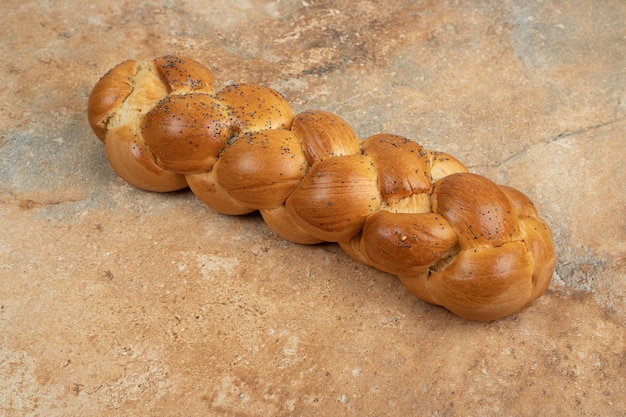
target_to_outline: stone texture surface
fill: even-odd
[[[626,416],[626,190],[623,166],[626,156],[626,6],[622,0],[554,2],[498,1],[230,1],[111,1],[99,3],[7,0],[0,4],[0,75],[3,82],[0,99],[0,416],[549,416]],[[155,194],[133,189],[115,176],[86,120],[86,100],[93,85],[107,69],[128,58],[147,59],[169,53],[188,55],[210,66],[221,85],[231,81],[259,82],[284,92],[297,111],[318,108],[341,114],[362,137],[383,131],[409,136],[429,148],[450,152],[477,172],[526,191],[554,230],[559,261],[549,292],[519,315],[491,323],[468,322],[414,299],[395,278],[352,262],[336,245],[298,246],[275,237],[257,215],[230,217],[214,214],[189,193]]]

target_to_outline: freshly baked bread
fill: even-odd
[[[337,242],[351,257],[367,265],[398,276],[407,289],[425,302],[442,306],[465,318],[476,320],[496,320],[524,309],[547,289],[554,269],[555,254],[551,232],[528,198],[520,192],[467,171],[463,164],[448,154],[426,150],[412,140],[392,134],[378,134],[361,141],[346,121],[326,111],[308,111],[296,115],[286,99],[274,90],[255,84],[233,84],[215,92],[213,74],[197,61],[177,56],[166,56],[143,63],[128,60],[109,71],[95,86],[88,102],[88,119],[93,130],[103,142],[112,168],[131,185],[150,191],[171,191],[188,187],[207,205],[220,213],[236,215],[259,211],[270,228],[281,237],[299,243]]]

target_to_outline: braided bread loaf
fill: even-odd
[[[104,143],[111,166],[126,182],[145,190],[165,192],[189,187],[205,204],[220,213],[238,215],[258,210],[270,228],[283,238],[299,243],[337,242],[355,260],[398,276],[405,286],[421,300],[444,307],[465,318],[476,320],[496,320],[522,310],[546,290],[555,267],[555,253],[550,229],[538,215],[531,201],[520,192],[469,172],[459,161],[447,154],[425,150],[415,142],[393,134],[379,134],[361,141],[348,123],[336,115],[322,111],[307,111],[296,115],[286,99],[274,90],[255,84],[234,84],[215,92],[213,74],[199,62],[176,56],[165,56],[142,64],[132,60],[119,64],[98,81],[88,101],[88,118],[93,131]]]

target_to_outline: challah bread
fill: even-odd
[[[112,168],[128,183],[149,191],[171,191],[188,187],[208,206],[223,214],[238,215],[258,211],[271,229],[281,237],[299,243],[337,242],[355,260],[398,276],[407,289],[425,302],[442,306],[469,320],[494,320],[520,311],[547,290],[554,268],[555,254],[551,232],[525,194],[467,171],[463,164],[448,154],[429,151],[405,137],[383,133],[361,141],[348,123],[337,115],[318,110],[296,113],[280,93],[257,84],[233,84],[215,92],[212,72],[194,60],[176,56],[167,56],[143,63],[128,60],[112,69],[97,82],[88,102],[88,118],[94,133],[103,141]]]

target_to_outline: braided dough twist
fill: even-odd
[[[238,215],[258,210],[267,224],[279,236],[297,243],[337,242],[355,260],[398,276],[404,285],[421,300],[444,307],[462,317],[475,320],[496,320],[522,310],[546,290],[555,267],[555,253],[550,228],[539,216],[531,201],[522,192],[468,172],[464,165],[448,154],[426,150],[414,141],[392,134],[378,134],[361,141],[346,120],[325,111],[307,111],[297,115],[282,95],[271,89],[255,84],[234,84],[215,92],[213,73],[196,61],[178,56],[164,56],[145,63],[130,60],[117,65],[97,82],[88,101],[88,119],[95,134],[103,141],[112,168],[128,183],[145,190],[165,192],[189,187],[206,205],[223,214]]]

